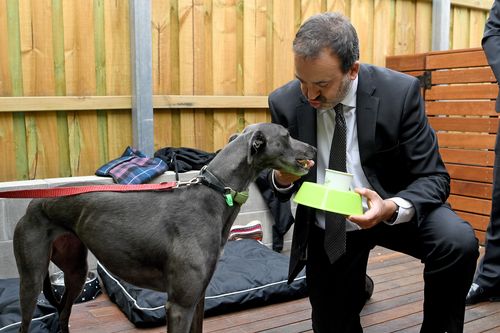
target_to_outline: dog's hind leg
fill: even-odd
[[[16,226],[13,238],[14,253],[18,270],[20,277],[20,299],[21,315],[22,319],[19,331],[21,333],[28,333],[29,328],[36,305],[37,299],[42,289],[44,279],[48,271],[51,244],[46,232],[40,225],[41,221],[32,215],[25,215]]]
[[[69,320],[73,304],[81,292],[85,283],[88,268],[87,261],[87,247],[73,234],[68,233],[56,239],[53,243],[52,256],[51,260],[64,272],[64,279],[65,289],[58,308],[60,325],[62,333],[68,333]]]

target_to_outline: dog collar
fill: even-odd
[[[240,192],[236,191],[229,187],[227,187],[214,175],[208,170],[206,164],[200,171],[198,178],[201,183],[221,193],[225,199],[228,206],[231,207],[233,206],[235,202],[241,205],[245,203],[248,199],[249,195],[248,191],[244,191]]]

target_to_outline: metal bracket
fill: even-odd
[[[432,85],[431,81],[432,77],[431,71],[423,71],[425,72],[421,75],[415,77],[420,81],[420,87],[426,89],[430,89]]]

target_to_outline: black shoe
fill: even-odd
[[[500,301],[500,294],[499,296],[495,296],[488,292],[482,287],[479,285],[475,283],[473,283],[470,288],[468,294],[467,294],[465,303],[467,306],[482,302],[489,301]]]

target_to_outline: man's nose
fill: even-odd
[[[320,90],[311,85],[303,85],[303,94],[308,98],[306,99],[312,100],[316,99],[320,94]]]

